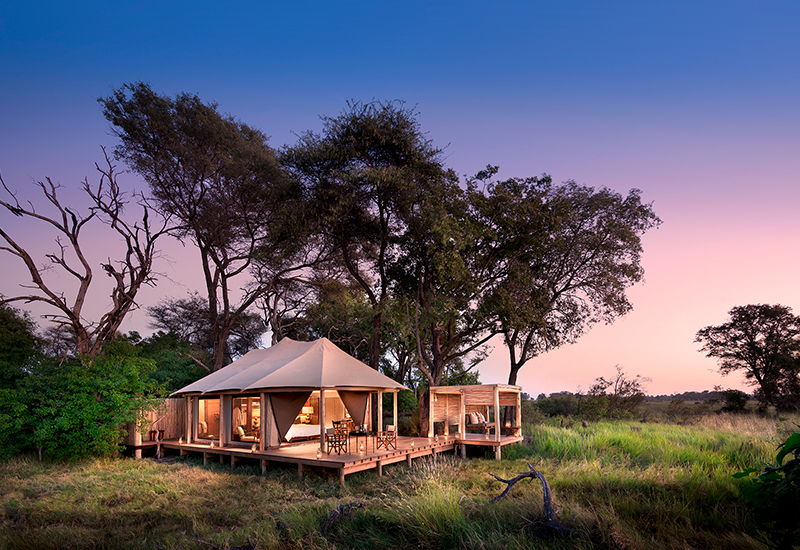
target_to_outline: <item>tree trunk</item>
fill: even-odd
[[[373,315],[373,331],[370,346],[370,365],[374,370],[379,371],[381,351],[381,335],[382,315],[380,309]]]

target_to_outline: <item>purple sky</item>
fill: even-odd
[[[571,179],[590,186],[607,186],[623,193],[638,187],[665,223],[644,238],[645,283],[629,290],[635,311],[611,326],[596,326],[576,344],[534,360],[520,372],[520,385],[531,394],[588,388],[596,376],[613,374],[615,365],[650,378],[649,393],[668,393],[722,386],[741,387],[740,378],[716,375],[714,362],[698,353],[693,334],[706,325],[723,323],[731,307],[751,303],[783,303],[800,312],[800,177],[800,4],[793,2],[694,1],[661,3],[630,1],[414,2],[393,5],[372,2],[234,3],[230,7],[208,2],[140,2],[123,6],[104,3],[5,2],[0,14],[0,170],[6,183],[25,197],[34,197],[30,182],[48,176],[73,189],[85,176],[93,180],[93,163],[101,159],[100,146],[116,144],[95,100],[126,82],[143,80],[162,93],[192,92],[270,135],[274,148],[295,142],[294,134],[320,127],[318,115],[336,115],[348,100],[402,99],[418,108],[422,125],[436,145],[446,146],[448,165],[461,174],[473,174],[488,163],[501,165],[500,177],[551,174],[556,181]],[[171,246],[161,269],[170,279],[139,295],[144,305],[200,287],[193,251]],[[18,230],[32,247],[43,252],[51,237],[0,212],[0,224]],[[499,345],[480,375],[484,383],[507,381],[506,351]],[[4,258],[0,292],[14,294],[26,274],[9,257]],[[139,310],[123,328],[148,333],[146,316]],[[107,283],[97,276],[96,302],[107,301]],[[97,258],[107,253],[108,243],[97,244]],[[141,188],[132,175],[120,180]]]

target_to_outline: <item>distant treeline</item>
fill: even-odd
[[[646,402],[669,402],[677,399],[681,399],[685,401],[706,401],[714,399],[718,400],[722,400],[724,396],[722,391],[713,391],[705,390],[701,392],[694,391],[668,395],[646,396]]]
[[[724,397],[724,390],[720,391],[713,391],[705,390],[701,392],[693,391],[667,395],[655,395],[657,396],[645,395],[645,402],[668,402],[680,399],[687,401],[695,401],[722,400]],[[552,393],[549,397],[571,395],[579,395],[566,391]],[[532,399],[534,398],[528,394],[523,393],[523,398]],[[548,397],[544,394],[540,394],[537,399],[541,400]]]

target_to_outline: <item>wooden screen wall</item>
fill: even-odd
[[[125,440],[125,444],[130,445],[140,445],[142,441],[147,439],[150,424],[158,418],[162,417],[153,429],[164,430],[164,439],[176,439],[179,437],[186,437],[185,430],[185,399],[181,397],[179,398],[167,398],[162,406],[158,411],[151,411],[146,414],[147,422],[147,428],[144,434],[140,434],[135,424],[131,423],[126,423],[127,433]]]
[[[437,394],[433,406],[433,415],[432,422],[440,422],[445,421],[450,425],[454,425],[459,423],[460,410],[460,395],[452,394]]]

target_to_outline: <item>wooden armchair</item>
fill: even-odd
[[[331,428],[327,428],[325,436],[326,444],[328,454],[335,450],[337,454],[346,453],[348,452],[348,437],[347,433],[337,433],[335,429]]]
[[[333,429],[336,434],[342,434],[347,435],[350,430],[349,422],[345,420],[340,421],[333,421]]]
[[[376,450],[383,448],[387,450],[392,449],[396,449],[397,440],[395,426],[393,425],[386,425],[387,430],[376,432],[375,446]]]

